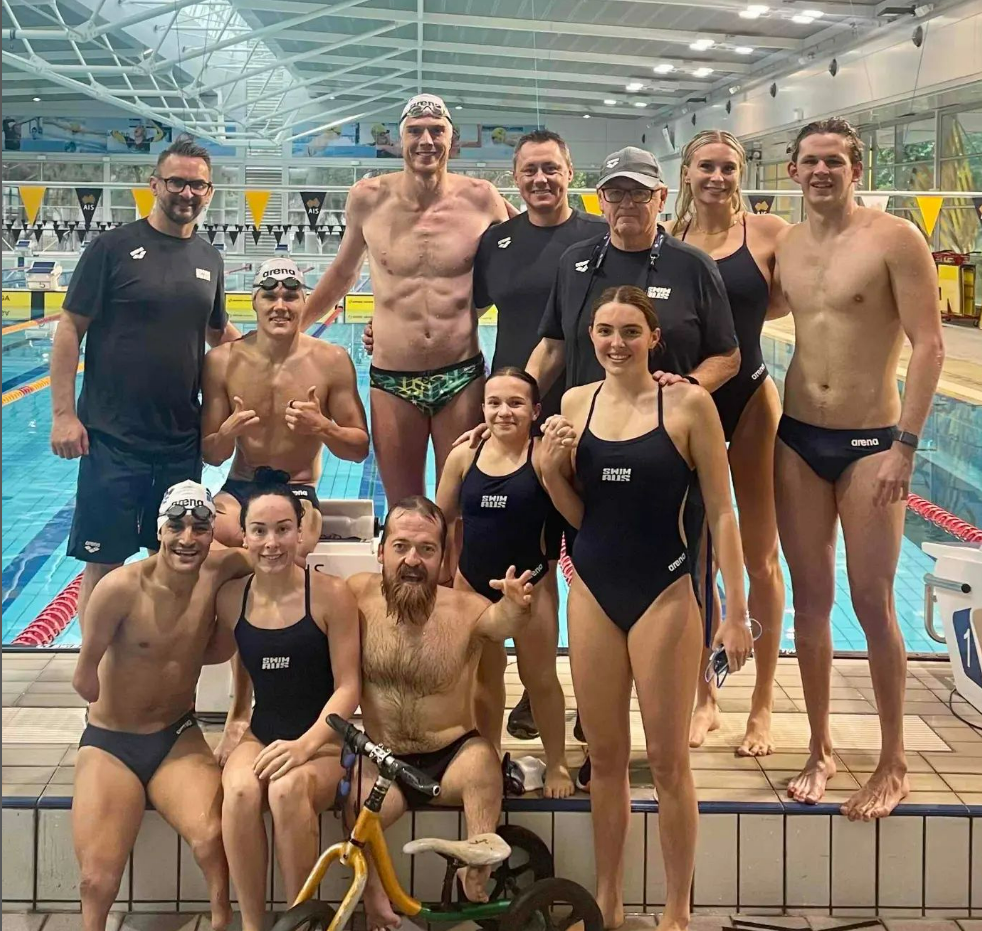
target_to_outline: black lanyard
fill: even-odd
[[[578,357],[579,324],[589,299],[596,276],[606,257],[610,244],[611,237],[609,231],[602,241],[596,245],[588,261],[590,272],[585,291],[581,299],[574,321],[572,346],[568,347],[567,358],[575,363]],[[650,250],[644,278],[641,288],[647,294],[652,273],[657,271],[657,262],[667,235],[663,227],[658,223],[655,238]],[[574,367],[574,387],[576,383],[575,376],[579,374]]]

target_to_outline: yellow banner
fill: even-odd
[[[924,223],[925,231],[927,236],[931,236],[936,225],[943,201],[943,196],[917,196],[916,200],[920,209]]]
[[[344,304],[345,323],[366,323],[370,321],[374,312],[374,296],[370,294],[349,294],[345,297]]]
[[[253,225],[257,227],[261,225],[271,194],[269,190],[254,190],[245,192],[245,197],[253,218]]]
[[[239,320],[248,320],[255,321],[255,313],[252,306],[252,297],[251,293],[232,292],[226,292],[225,299],[225,307],[226,311],[232,319]]]
[[[148,187],[143,187],[139,188],[132,188],[131,190],[136,206],[137,212],[140,218],[144,218],[148,216],[152,209],[155,199],[153,191]]]
[[[27,291],[2,291],[2,318],[5,323],[9,322],[27,320],[31,319],[31,293]]]
[[[491,305],[486,311],[478,320],[479,325],[486,326],[495,326],[497,322],[498,311],[495,305]]]
[[[34,226],[46,188],[43,186],[20,186],[19,191],[27,216],[27,223]]]
[[[46,316],[53,311],[58,311],[62,309],[65,293],[61,291],[56,292],[46,291],[43,296],[44,311]]]
[[[598,194],[593,193],[586,193],[581,195],[584,210],[588,213],[596,215],[601,215],[601,211]]]

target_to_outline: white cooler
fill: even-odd
[[[978,545],[962,543],[945,544],[924,542],[921,549],[938,559],[934,571],[925,575],[925,619],[927,631],[932,638],[947,645],[954,680],[958,693],[977,710],[982,713],[982,668],[980,664],[979,637],[982,632],[982,549]],[[943,627],[943,637],[934,629],[933,617],[935,599]]]
[[[320,500],[320,507],[323,517],[320,541],[307,558],[308,569],[345,578],[357,573],[378,571],[374,508],[371,500],[353,499]],[[196,710],[205,713],[226,713],[230,706],[232,694],[231,664],[204,666],[198,682],[196,697]]]

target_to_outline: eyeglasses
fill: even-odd
[[[254,284],[254,288],[269,292],[274,291],[279,284],[282,284],[285,290],[290,291],[299,291],[303,286],[303,282],[292,276],[288,276],[279,280],[271,276],[265,278],[259,282]]]
[[[213,513],[210,508],[204,505],[197,505],[193,507],[189,507],[179,504],[175,504],[166,509],[163,516],[170,520],[175,521],[182,520],[186,514],[190,513],[194,520],[211,522],[214,517]]]
[[[599,192],[605,201],[612,204],[616,204],[620,203],[624,200],[626,195],[630,195],[631,201],[636,204],[645,204],[651,201],[655,192],[647,188],[634,188],[630,189],[616,188],[604,188]]]
[[[187,186],[194,194],[200,195],[209,192],[214,186],[211,182],[200,179],[187,179],[177,176],[157,179],[163,182],[167,191],[173,194],[181,194]]]

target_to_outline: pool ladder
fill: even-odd
[[[929,637],[935,641],[942,644],[946,643],[944,634],[937,631],[934,624],[935,589],[941,589],[966,594],[970,594],[972,590],[971,585],[966,582],[947,579],[939,577],[931,573],[926,573],[924,577],[925,593],[924,613],[925,629]]]

